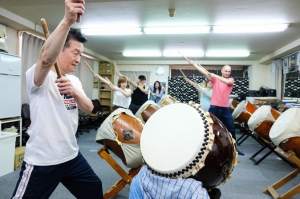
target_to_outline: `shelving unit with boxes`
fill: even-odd
[[[100,81],[99,85],[99,100],[101,104],[102,105],[106,105],[110,106],[110,109],[112,109],[113,97],[113,93],[108,87],[106,84]],[[114,83],[114,79],[115,69],[113,63],[104,62],[100,62],[99,65],[99,73],[103,78],[107,78],[108,79],[113,83]]]

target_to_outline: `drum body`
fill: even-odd
[[[147,121],[151,116],[152,115],[161,107],[154,102],[155,101],[149,100],[145,102],[136,113],[135,116],[144,122],[148,122]]]
[[[232,98],[230,98],[229,101],[229,107],[231,114],[232,114],[234,110],[240,102]]]
[[[238,121],[238,122],[243,123],[247,125],[247,123],[252,114],[257,110],[257,107],[249,102],[244,100],[243,101],[239,103],[232,114],[233,118]]]
[[[300,108],[289,108],[280,115],[280,116],[275,122],[270,131],[270,138],[275,145],[281,147],[284,151],[288,151],[291,150],[295,153],[298,158],[300,158],[300,121],[299,123],[300,117]]]
[[[253,113],[248,121],[248,126],[251,131],[254,131],[259,135],[270,141],[269,133],[272,126],[275,121],[280,115],[280,113],[276,110],[271,107],[272,106],[267,105],[263,105],[260,107]]]
[[[217,187],[220,183],[224,183],[230,175],[236,163],[236,159],[237,155],[231,135],[220,121],[214,116],[208,112],[204,111],[199,104],[194,104],[190,105],[181,103],[175,103],[160,109],[148,120],[144,127],[141,137],[141,149],[143,157],[151,172],[162,177],[173,178],[193,178],[203,183],[203,187],[208,188]]]
[[[180,102],[171,96],[169,95],[163,95],[161,99],[157,104],[161,107],[167,106],[168,105],[173,104],[177,102]]]
[[[120,108],[112,112],[101,125],[99,129],[96,137],[96,141],[104,145],[117,156],[121,159],[126,166],[130,168],[136,168],[142,164],[142,158],[140,150],[140,137],[143,127],[143,123],[137,118],[132,114],[130,110]]]

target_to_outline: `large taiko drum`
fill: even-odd
[[[270,137],[273,143],[281,148],[285,151],[287,151],[291,150],[295,153],[298,158],[300,158],[300,108],[289,108],[280,115],[280,116],[275,122],[270,131]]]
[[[232,98],[230,98],[229,101],[229,106],[228,104],[231,114],[232,114],[234,110],[240,102]]]
[[[169,95],[163,95],[161,99],[157,104],[161,107],[162,107],[172,104],[179,102],[178,100],[177,100],[173,97]]]
[[[268,140],[270,140],[269,133],[272,126],[275,121],[280,115],[281,113],[276,110],[270,106],[268,105],[262,105],[252,114],[248,121],[248,126],[251,131],[254,131],[259,135]]]
[[[230,176],[233,168],[236,164],[237,153],[235,149],[234,142],[231,135],[220,121],[213,115],[203,110],[199,104],[193,104],[175,103],[159,109],[147,122],[144,127],[141,137],[141,149],[144,160],[153,174],[164,177],[173,179],[182,178],[193,178],[203,183],[203,187],[208,188],[213,188],[226,181]]]
[[[136,113],[135,116],[144,122],[147,122],[147,120],[161,107],[153,101],[151,100],[149,100],[145,102],[139,109]]]
[[[235,109],[232,114],[232,117],[240,123],[243,123],[247,125],[247,123],[252,114],[257,110],[257,107],[248,101],[243,100],[243,101],[239,103]]]
[[[136,168],[141,165],[143,161],[140,148],[140,136],[143,129],[144,124],[138,118],[133,115],[131,111],[127,109],[119,108],[110,114],[103,122],[98,130],[96,137],[96,141],[104,145],[117,156],[121,159],[126,166],[130,168]]]

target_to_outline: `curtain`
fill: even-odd
[[[280,60],[273,61],[275,62],[275,83],[276,95],[277,99],[282,99],[283,97],[283,93],[282,91],[284,90],[283,86],[284,88],[283,79],[283,71],[282,73],[283,67],[282,60],[278,59]]]
[[[92,99],[93,85],[93,74],[90,70],[85,62],[87,62],[89,66],[93,69],[94,64],[94,60],[91,59],[84,56],[81,56],[81,60],[77,67],[76,71],[73,73],[69,73],[69,74],[77,76],[80,80],[82,84],[83,89],[85,92],[88,98]]]
[[[39,57],[40,51],[41,48],[45,41],[41,39],[25,32],[23,32],[22,34],[21,32],[22,41],[21,46],[22,44],[21,55],[21,65],[22,69],[21,80],[22,83],[21,88],[21,100],[22,104],[25,103],[29,103],[27,92],[26,80],[25,76],[26,72],[32,65],[36,63]]]
[[[25,76],[26,72],[32,65],[36,63],[39,57],[40,51],[41,48],[45,41],[45,40],[39,38],[33,35],[24,32],[21,34],[22,40],[22,49],[21,53],[22,61],[22,92],[21,97],[22,103],[29,103],[27,92],[26,80]],[[94,64],[94,60],[91,59],[86,57],[82,56],[81,61],[77,67],[77,70],[73,73],[68,73],[74,75],[79,78],[82,84],[83,89],[88,97],[91,99],[92,98],[93,84],[93,75],[86,65],[85,61],[86,62],[93,68]]]

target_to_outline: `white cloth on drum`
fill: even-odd
[[[289,108],[289,109],[282,113],[275,122],[270,130],[269,136],[273,143],[277,146],[279,146],[281,142],[289,138],[296,137],[300,137],[300,125],[299,121],[300,117],[300,108]]]
[[[99,129],[98,130],[96,137],[96,141],[100,140],[107,139],[115,141],[116,137],[116,134],[115,134],[112,126],[113,116],[123,113],[124,113],[134,118],[136,118],[137,117],[133,115],[131,111],[127,109],[119,108],[110,114],[101,125]],[[135,168],[141,165],[142,163],[142,156],[140,146],[140,144],[123,144],[120,146],[124,154],[126,159],[127,167],[131,168]]]
[[[129,199],[135,199],[139,198],[148,199],[171,199],[175,198],[182,199],[210,199],[206,189],[202,187],[202,182],[195,180],[191,178],[183,179],[172,179],[158,176],[151,174],[148,170],[148,168],[145,164],[141,169],[139,173],[134,177],[131,184],[130,189]]]

